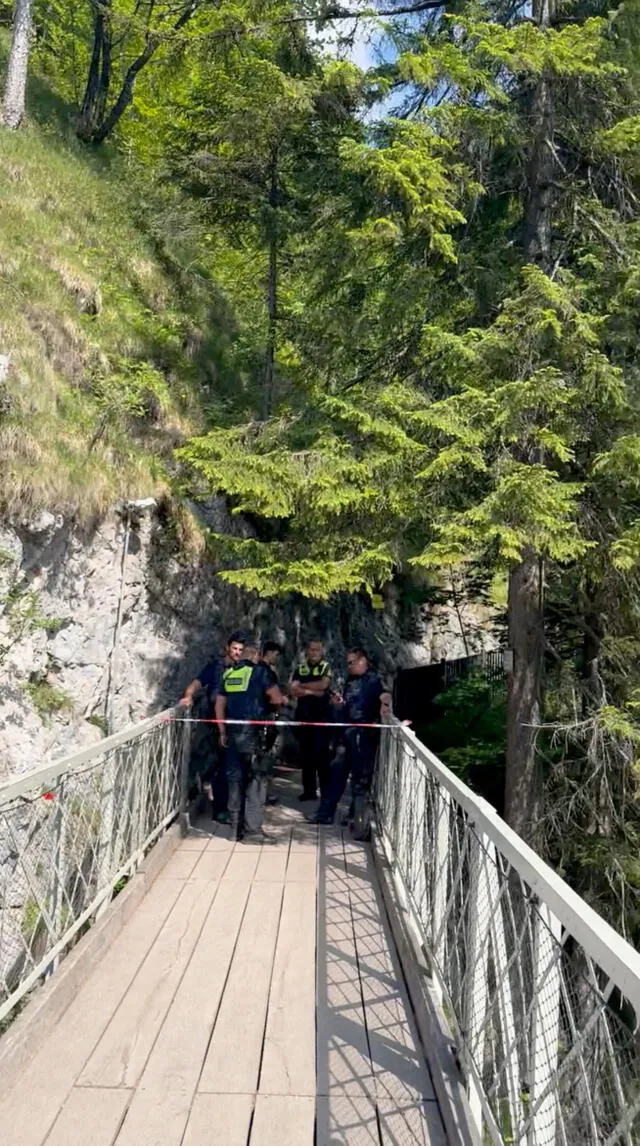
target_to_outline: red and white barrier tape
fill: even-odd
[[[225,725],[256,726],[263,726],[271,728],[294,727],[306,727],[327,728],[331,729],[344,728],[390,729],[397,726],[380,723],[354,722],[327,722],[289,721],[262,719],[249,720],[229,719],[201,718],[172,716],[166,719],[170,722],[183,723]]]

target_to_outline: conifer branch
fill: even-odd
[[[273,19],[267,19],[256,25],[244,26],[240,24],[215,31],[198,33],[189,37],[190,41],[199,40],[218,41],[237,38],[263,33],[266,29],[299,25],[332,23],[338,21],[389,18],[404,15],[410,16],[446,8],[448,0],[418,0],[417,3],[377,9],[373,8],[351,11],[335,5],[313,15],[298,15]],[[176,10],[182,14],[169,28],[150,31],[149,21],[138,29],[154,41],[154,50],[165,39],[174,39],[176,35],[196,13],[203,6],[199,0],[194,0],[183,9],[180,5]],[[135,27],[137,22],[130,17],[127,21],[127,31]],[[99,2],[95,5],[99,9],[107,6]],[[138,71],[140,66],[137,60],[133,63],[138,65]]]
[[[276,25],[302,23],[310,23],[351,19],[391,17],[399,15],[413,15],[432,10],[446,7],[448,0],[419,0],[418,3],[379,9],[372,8],[361,11],[350,11],[337,7],[328,9],[321,14],[313,16],[299,16],[282,18],[278,20],[267,22],[272,26]]]

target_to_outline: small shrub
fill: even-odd
[[[29,697],[33,706],[41,719],[46,720],[56,713],[74,711],[74,700],[63,690],[57,689],[46,680],[36,680],[28,682],[25,686],[25,690]]]
[[[94,713],[86,718],[86,722],[100,729],[105,737],[109,735],[109,727],[107,718],[104,714]]]
[[[125,875],[118,880],[114,886],[113,893],[113,898],[117,897],[127,885],[131,876]]]
[[[37,901],[33,896],[29,896],[25,902],[23,910],[21,929],[23,935],[29,943],[32,939],[37,929],[41,919],[42,913]]]

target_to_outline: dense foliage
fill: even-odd
[[[417,4],[415,12],[347,20],[338,8],[302,6],[291,0],[199,0],[141,5],[130,0],[40,0],[31,69],[56,95],[59,136],[75,132],[93,164],[99,147],[138,201],[136,221],[182,296],[183,313],[170,334],[119,360],[90,392],[91,450],[117,466],[116,436],[152,421],[165,405],[179,422],[162,472],[175,495],[198,499],[219,491],[254,524],[253,536],[209,536],[208,543],[228,579],[268,597],[292,590],[323,599],[343,589],[376,589],[403,570],[443,584],[455,571],[473,570],[473,583],[506,579],[509,643],[515,656],[507,707],[505,810],[509,820],[617,921],[637,933],[639,819],[637,793],[640,511],[638,296],[640,288],[640,40],[638,0],[616,9],[604,0]],[[353,41],[366,27],[384,43],[384,57],[362,70],[353,63]],[[190,297],[199,310],[187,323]]]

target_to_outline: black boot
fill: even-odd
[[[313,824],[323,825],[327,826],[333,824],[334,820],[334,816],[321,813],[320,809],[318,809],[313,813],[305,815],[306,822]]]
[[[357,795],[354,799],[353,833],[356,840],[361,841],[369,841],[371,834],[371,809],[367,795]]]
[[[231,813],[229,818],[230,832],[230,838],[233,840],[240,841],[243,839],[244,833],[243,827],[239,820],[238,815]]]
[[[254,831],[245,830],[243,834],[242,839],[248,844],[254,843],[264,845],[277,845],[278,841],[277,837],[271,834],[266,832],[263,829],[253,830]]]

